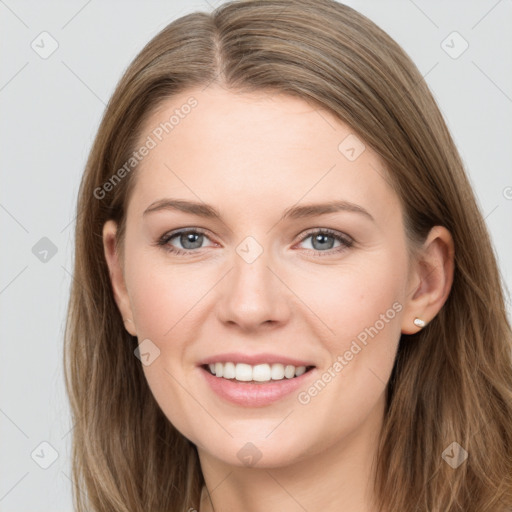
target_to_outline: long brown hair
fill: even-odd
[[[388,511],[473,512],[512,510],[512,336],[505,309],[502,284],[491,242],[456,148],[437,105],[419,71],[400,46],[370,20],[349,7],[330,0],[253,0],[224,3],[211,13],[194,12],[169,24],[145,46],[123,75],[104,114],[85,169],[78,197],[74,275],[66,327],[65,373],[74,424],[72,457],[75,505],[78,511],[173,512],[198,509],[203,478],[195,446],[170,424],[153,397],[134,352],[137,342],[125,329],[113,295],[102,244],[102,225],[109,219],[117,220],[123,232],[127,202],[137,168],[113,182],[113,175],[130,159],[142,134],[140,128],[162,101],[190,88],[217,83],[236,91],[264,90],[295,95],[332,112],[382,157],[401,202],[411,245],[423,239],[434,225],[443,225],[452,233],[455,249],[455,271],[451,293],[439,313],[426,328],[414,335],[402,335],[388,388],[386,413],[379,446],[375,488],[379,507]],[[456,469],[446,462],[442,453],[459,445],[469,457]]]

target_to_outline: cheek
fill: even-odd
[[[133,314],[139,344],[149,340],[151,362],[142,368],[154,398],[171,423],[186,436],[192,435],[191,426],[198,422],[193,418],[202,412],[191,407],[190,397],[183,389],[192,389],[192,385],[185,380],[191,378],[185,370],[186,351],[191,329],[191,321],[200,309],[199,301],[209,288],[194,277],[193,273],[185,271],[185,266],[180,267],[158,264],[148,258],[142,258],[132,260],[129,276],[129,288]]]
[[[388,250],[373,254],[356,264],[345,267],[342,272],[333,272],[332,278],[326,281],[324,300],[317,302],[319,315],[330,329],[329,334],[322,339],[330,359],[320,378],[326,377],[328,391],[306,390],[302,403],[315,402],[320,411],[328,403],[332,403],[332,408],[339,407],[340,399],[344,410],[351,410],[354,420],[374,405],[388,382],[394,363],[401,332],[401,323],[407,267],[405,254],[399,250]],[[332,429],[342,428],[343,420],[333,422]]]
[[[137,329],[138,337],[154,338],[155,344],[163,341],[174,334],[174,329],[179,328],[179,324],[192,310],[204,293],[201,283],[193,273],[188,272],[183,268],[174,269],[164,265],[147,265],[142,260],[140,264],[134,263],[129,287],[134,319]]]
[[[370,327],[376,327],[378,331],[387,331],[390,325],[400,324],[400,312],[403,308],[403,292],[406,280],[406,266],[401,253],[391,251],[355,264],[336,269],[321,279],[325,284],[321,287],[315,287],[313,292],[306,293],[307,288],[303,288],[303,296],[307,297],[306,301],[329,329],[328,339],[336,340],[333,344],[339,343],[341,348],[350,340],[358,338],[364,341],[365,333]]]

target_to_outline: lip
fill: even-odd
[[[205,367],[201,366],[199,369],[209,387],[220,397],[225,400],[236,405],[244,407],[264,407],[288,396],[306,384],[317,372],[317,368],[312,368],[300,376],[292,378],[258,383],[241,382],[212,375]],[[217,359],[217,362],[226,361]]]
[[[296,367],[303,366],[316,366],[315,364],[309,361],[303,361],[285,356],[268,353],[253,354],[235,353],[233,352],[220,354],[206,358],[198,362],[198,366],[213,364],[218,362],[223,363],[229,362],[238,363],[244,363],[253,366],[259,364],[268,364],[279,363],[285,365],[292,365]]]

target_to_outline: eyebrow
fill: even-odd
[[[375,223],[375,220],[369,212],[357,204],[346,201],[330,201],[325,203],[314,203],[291,207],[286,209],[281,217],[280,221],[288,219],[297,219],[310,217],[343,211],[362,214]],[[193,201],[187,201],[183,199],[176,199],[164,198],[150,204],[143,214],[144,216],[150,213],[166,210],[175,210],[206,218],[222,220],[222,216],[218,210],[212,206],[205,203],[200,203]]]
[[[280,220],[305,218],[343,211],[357,213],[364,215],[372,221],[375,221],[372,215],[365,209],[359,205],[345,200],[338,200],[324,203],[306,204],[299,206],[293,206],[285,210]],[[205,203],[176,199],[165,198],[154,202],[144,211],[143,216],[155,212],[166,210],[176,210],[207,218],[222,220],[222,216],[218,210],[212,206]]]

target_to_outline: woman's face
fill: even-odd
[[[206,456],[230,465],[284,466],[322,452],[374,438],[384,411],[386,385],[391,374],[401,330],[413,321],[404,314],[411,287],[407,247],[399,199],[385,179],[386,172],[378,156],[332,115],[290,95],[238,94],[212,85],[204,91],[194,89],[168,100],[148,121],[139,141],[147,148],[135,173],[136,182],[128,205],[122,278],[112,265],[117,301],[130,332],[138,337],[143,368],[152,393],[170,422]],[[115,232],[115,224],[108,222],[104,231],[106,242]],[[228,375],[221,377],[210,374],[208,364],[217,362],[213,369]]]

